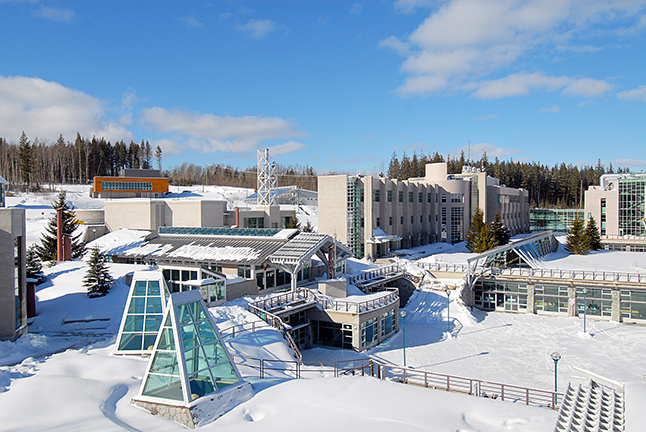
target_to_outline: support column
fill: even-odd
[[[621,307],[620,303],[621,299],[620,291],[619,287],[615,286],[612,289],[612,303],[611,320],[617,322],[621,322]]]
[[[527,286],[527,313],[531,313],[534,314],[536,313],[535,298],[535,289],[534,282],[532,282],[528,281]]]
[[[571,284],[568,288],[568,317],[570,317],[577,316],[576,301],[576,288],[572,282]]]

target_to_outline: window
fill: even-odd
[[[251,266],[249,265],[239,265],[238,268],[238,276],[247,279],[251,279]]]
[[[442,203],[446,203],[447,201],[447,195],[445,194],[441,194],[441,201]]]
[[[264,228],[264,218],[262,217],[254,217],[250,218],[243,218],[243,228]]]
[[[393,219],[391,218],[393,217],[389,217],[389,226],[392,226]]]
[[[463,199],[463,195],[461,194],[451,194],[451,202],[454,203],[462,203]]]
[[[105,191],[152,191],[152,182],[138,182],[116,181],[101,181],[101,189]]]
[[[371,345],[377,341],[378,334],[377,325],[377,317],[376,317],[361,324],[361,346],[366,347]]]
[[[400,218],[400,225],[403,225],[404,223],[404,218],[402,215]]]
[[[403,202],[403,191],[399,191],[398,194],[398,202]]]
[[[393,198],[393,195],[392,190],[388,190],[387,193],[387,202],[392,202]]]
[[[409,202],[412,203],[413,201],[414,196],[414,192],[410,191],[412,192],[409,192]]]
[[[431,203],[432,196],[430,192],[428,192],[427,195],[427,203]]]
[[[423,223],[423,217],[424,216],[420,215],[420,224]]]
[[[414,222],[414,216],[411,215],[410,220],[412,221],[409,223],[413,224]]]
[[[420,192],[418,194],[418,202],[421,202],[419,203],[423,202],[423,194],[424,193]]]
[[[394,310],[391,310],[386,313],[381,315],[381,335],[386,336],[393,332],[395,328]]]
[[[451,207],[451,243],[457,243],[463,241],[463,207]]]
[[[376,226],[378,227],[382,226],[381,225],[380,217],[377,217],[376,220]]]
[[[377,190],[373,190],[373,201],[376,202],[380,202],[380,190],[376,189]]]

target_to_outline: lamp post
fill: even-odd
[[[447,287],[445,290],[447,297],[447,331],[449,334],[451,333],[450,328],[450,289]]]
[[[585,334],[587,331],[586,325],[587,311],[587,288],[584,287],[583,289],[584,301],[584,326],[583,328]]]
[[[555,378],[555,394],[557,391],[557,382],[558,384],[557,377],[557,364],[560,359],[561,359],[561,355],[557,352],[556,351],[551,354],[551,358],[553,359],[555,366],[554,374]],[[554,399],[556,403],[556,394]]]
[[[400,314],[400,315],[402,319],[403,339],[403,362],[405,368],[406,366],[406,357],[405,330],[405,323],[406,311],[402,310],[401,309]]]

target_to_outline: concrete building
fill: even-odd
[[[534,232],[549,231],[561,232],[565,233],[569,230],[573,222],[577,217],[583,221],[585,218],[585,211],[582,209],[559,209],[538,208],[530,210],[530,231]]]
[[[318,202],[318,194],[316,191],[312,191],[300,188],[297,186],[283,186],[270,190],[270,196],[274,198],[276,204],[283,205],[311,205],[316,206]],[[254,192],[253,194],[245,198],[245,202],[251,204],[256,204],[258,201],[258,193]]]
[[[4,178],[0,176],[0,207],[5,207],[5,200],[6,188],[8,184],[8,183]]]
[[[448,175],[446,163],[427,164],[425,177],[408,179],[401,181],[369,176],[355,176],[339,175],[319,177],[319,232],[335,235],[352,249],[354,256],[375,258],[387,255],[390,250],[413,247],[434,242],[458,243],[465,240],[471,216],[478,207],[483,210],[485,222],[492,222],[498,212],[512,235],[529,231],[529,215],[528,194],[527,190],[504,187],[498,180],[477,169],[468,167],[460,174]]]
[[[625,236],[646,237],[646,213],[645,209],[646,199],[646,173],[637,173],[635,174],[608,174],[601,176],[600,185],[589,187],[585,194],[585,212],[588,217],[594,217],[600,228],[601,236]]]
[[[27,303],[25,257],[25,210],[13,208],[7,209],[1,207],[0,212],[0,340],[14,339],[23,334],[27,334]]]
[[[108,231],[113,231],[121,229],[138,229],[155,231],[160,227],[225,227],[238,226],[242,228],[283,228],[289,225],[294,215],[293,210],[281,210],[279,206],[258,206],[254,208],[239,208],[228,210],[226,201],[210,200],[140,199],[138,200],[113,200],[105,202],[105,224]]]
[[[161,176],[160,170],[148,169],[123,169],[120,173],[118,177],[110,176],[98,176],[93,178],[93,187],[90,195],[95,198],[161,198],[164,194],[169,192],[169,179]]]

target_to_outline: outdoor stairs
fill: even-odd
[[[560,407],[554,432],[624,432],[624,397],[622,393],[611,388],[600,385],[591,380],[589,386],[579,385],[575,386],[569,384]]]

